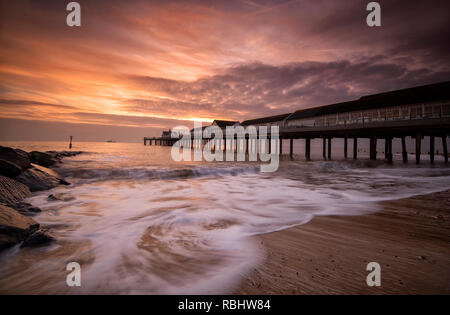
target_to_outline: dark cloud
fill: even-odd
[[[391,63],[384,63],[382,57],[356,63],[348,61],[291,63],[279,66],[268,65],[260,63],[244,64],[227,69],[221,74],[203,78],[192,82],[171,80],[149,77],[132,77],[131,80],[141,88],[145,88],[150,92],[169,96],[173,99],[128,100],[125,109],[144,113],[161,112],[169,114],[186,115],[192,110],[223,116],[225,112],[227,117],[240,120],[261,116],[277,114],[296,110],[302,108],[332,103],[354,99],[364,95],[442,81],[450,80],[450,71],[434,72],[425,68],[411,70],[402,65]]]

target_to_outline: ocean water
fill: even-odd
[[[251,236],[280,230],[306,223],[315,216],[330,215],[361,215],[380,210],[379,202],[450,189],[450,170],[438,155],[434,166],[426,162],[418,166],[413,163],[403,164],[397,154],[392,165],[379,161],[368,161],[362,149],[359,161],[345,160],[337,147],[334,161],[321,161],[320,143],[313,145],[313,161],[304,161],[301,146],[296,147],[294,159],[283,157],[276,173],[260,173],[260,162],[172,162],[169,147],[145,146],[141,143],[75,143],[73,150],[82,150],[83,154],[65,159],[55,170],[69,181],[71,185],[36,193],[27,201],[44,210],[34,218],[42,225],[48,227],[57,240],[53,245],[34,248],[20,249],[16,246],[0,253],[0,293],[17,293],[172,294],[210,294],[229,293],[256,266],[264,261],[265,253]],[[68,143],[56,142],[4,142],[0,144],[28,150],[66,150]],[[66,264],[77,261],[81,266],[81,287],[71,288],[66,285]],[[48,201],[48,194],[59,194],[61,201]]]

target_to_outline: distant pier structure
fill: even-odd
[[[147,145],[147,141],[150,145],[171,146],[177,141],[178,141],[178,138],[174,138],[173,139],[171,130],[170,129],[167,131],[163,131],[161,136],[159,137],[144,137],[144,145]]]
[[[442,141],[444,159],[448,164],[448,157],[447,138],[450,134],[450,81],[365,96],[356,100],[300,110],[288,114],[260,118],[239,122],[219,120],[212,122],[224,130],[228,126],[267,126],[270,132],[270,126],[279,126],[279,140],[272,139],[269,132],[266,145],[281,154],[284,140],[289,141],[289,155],[293,156],[293,145],[295,139],[305,139],[305,159],[311,159],[311,139],[322,139],[323,145],[323,159],[332,159],[332,139],[340,138],[344,140],[344,157],[348,159],[349,143],[350,138],[353,147],[350,153],[353,160],[358,158],[358,139],[370,139],[369,155],[371,160],[377,160],[377,141],[384,141],[385,146],[384,157],[388,162],[393,160],[392,141],[396,138],[401,140],[403,161],[407,161],[406,136],[415,139],[415,161],[419,165],[422,147],[422,139],[426,136],[430,138],[429,148],[430,162],[434,164],[436,139]],[[170,138],[170,130],[158,138],[144,138],[144,145],[148,141],[161,145],[173,145],[178,139]],[[250,138],[247,135],[245,139],[236,139],[228,145],[229,150],[238,150],[238,146],[248,152]],[[227,145],[225,139],[218,145],[227,150]],[[203,139],[201,145],[206,145],[210,139]],[[236,143],[240,141],[244,142],[240,146]],[[193,142],[191,147],[196,146]]]

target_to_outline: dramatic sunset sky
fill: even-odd
[[[380,1],[382,12],[382,27],[369,28],[366,23],[368,0],[201,0],[169,1],[80,0],[82,27],[68,27],[66,21],[68,0],[0,0],[0,140],[63,140],[72,134],[79,140],[97,140],[140,141],[141,137],[160,134],[163,128],[191,124],[193,120],[233,119],[241,120],[291,112],[297,109],[353,99],[366,94],[436,82],[450,80],[450,12],[449,1]]]

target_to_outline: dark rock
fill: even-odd
[[[20,174],[22,171],[22,169],[17,165],[16,164],[6,160],[0,159],[0,175],[7,176],[5,177],[13,178]]]
[[[25,240],[36,231],[39,229],[39,224],[32,219],[21,214],[15,210],[9,207],[0,204],[0,250],[10,247]]]
[[[42,231],[36,231],[31,235],[22,243],[21,248],[42,245],[47,244],[54,241],[55,240],[53,237]]]
[[[65,157],[72,157],[77,155],[83,153],[83,151],[46,151],[45,153],[49,154],[52,158],[53,159],[59,162]]]
[[[0,203],[12,205],[22,201],[25,198],[31,196],[31,192],[27,186],[17,181],[10,178],[6,177],[0,175]]]
[[[55,163],[56,165],[57,160],[53,158],[51,154],[37,151],[33,151],[29,153],[31,163],[37,164],[45,167],[49,167],[54,165]]]
[[[7,147],[0,146],[0,159],[13,163],[16,165],[23,171],[27,169],[31,166],[30,163],[30,159],[28,153],[22,150],[18,149],[14,149]]]
[[[52,194],[47,197],[47,199],[50,201],[70,201],[76,199],[73,197],[69,197],[65,196],[62,194]]]
[[[60,156],[65,157],[70,157],[78,155],[84,152],[82,151],[59,151],[61,152],[57,152]]]
[[[45,168],[41,166],[37,166],[33,165],[32,167],[19,175],[15,179],[19,182],[23,183],[29,188],[31,192],[35,191],[46,190],[53,188],[61,184],[66,185],[70,185],[65,180],[56,176],[57,175],[54,171]]]
[[[58,201],[59,199],[55,196],[52,194],[50,195],[46,198],[50,201]]]
[[[5,205],[14,209],[24,215],[28,216],[32,216],[42,211],[40,208],[32,206],[31,204],[24,202],[17,202],[19,203],[11,204],[7,204]]]

